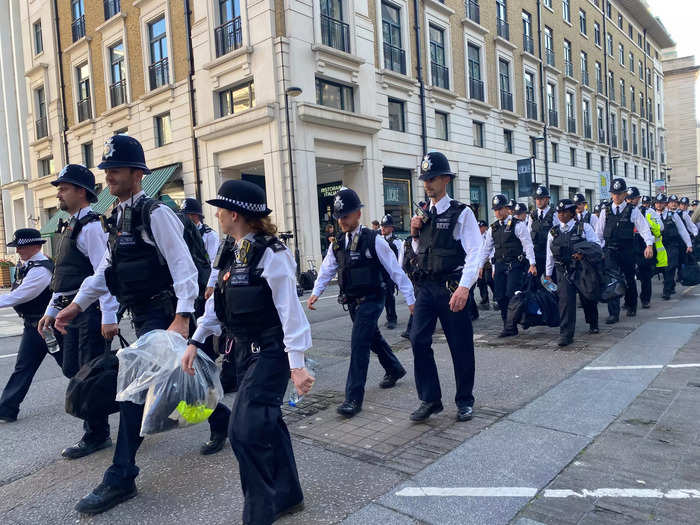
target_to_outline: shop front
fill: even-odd
[[[470,204],[473,210],[477,220],[488,220],[488,210],[487,206],[488,202],[487,195],[487,182],[485,178],[477,177],[470,177],[469,183],[470,185]]]
[[[319,233],[322,253],[325,254],[330,243],[329,238],[335,236],[337,225],[332,215],[333,210],[334,196],[342,188],[342,181],[336,181],[317,185],[317,191],[320,229]]]
[[[395,229],[395,234],[403,238],[409,235],[410,231],[410,222],[413,210],[413,201],[411,180],[412,170],[384,167],[383,172],[384,213],[392,216]],[[381,220],[381,217],[376,217],[377,220]]]

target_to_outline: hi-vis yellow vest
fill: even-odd
[[[667,253],[662,241],[661,228],[660,224],[656,222],[651,213],[646,213],[646,218],[652,233],[654,235],[655,241],[654,245],[656,249],[656,267],[658,268],[667,267],[668,263]]]

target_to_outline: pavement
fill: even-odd
[[[700,469],[700,366],[675,366],[700,363],[700,287],[683,289],[668,302],[660,301],[660,284],[656,280],[652,307],[611,327],[603,324],[599,335],[589,335],[580,309],[575,344],[559,350],[557,329],[531,328],[515,338],[497,339],[501,320],[495,311],[483,311],[474,325],[477,364],[475,417],[470,423],[455,422],[454,382],[448,348],[441,333],[434,335],[434,346],[444,392],[445,411],[421,424],[410,423],[407,416],[418,404],[410,372],[393,390],[380,390],[377,385],[384,372],[372,358],[363,412],[351,420],[339,418],[334,409],[342,399],[349,352],[350,319],[334,298],[338,289],[328,289],[310,316],[314,346],[308,354],[320,363],[317,384],[298,409],[282,408],[292,437],[306,503],[305,510],[278,523],[420,524],[478,523],[482,524],[635,523],[643,522],[696,523],[700,502]],[[83,518],[72,510],[77,500],[96,486],[112,457],[109,449],[74,462],[61,459],[60,450],[80,437],[79,424],[62,410],[66,381],[50,358],[41,367],[16,423],[0,426],[0,523],[68,523],[240,523],[242,500],[237,464],[230,448],[208,458],[198,455],[198,445],[208,437],[208,426],[202,425],[147,437],[139,452],[139,496],[103,515]],[[9,317],[0,319],[0,383],[7,382],[18,342]],[[409,372],[414,369],[409,343],[398,336],[407,319],[407,308],[399,299],[399,329],[382,331]],[[127,323],[121,324],[128,340],[134,340]],[[112,436],[116,438],[118,415],[113,416]]]

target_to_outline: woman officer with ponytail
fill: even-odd
[[[282,418],[280,407],[290,376],[298,392],[303,395],[310,390],[314,380],[304,366],[304,351],[311,346],[310,326],[296,294],[296,265],[288,249],[276,236],[276,227],[271,223],[264,190],[248,181],[232,180],[222,185],[216,198],[206,202],[216,207],[221,231],[228,236],[217,256],[218,280],[214,293],[207,301],[204,315],[198,321],[198,327],[182,360],[183,370],[194,375],[193,363],[197,350],[209,335],[223,333],[236,341],[236,351],[250,353],[245,359],[237,359],[242,368],[237,375],[242,378],[229,423],[229,439],[238,461],[245,501],[242,522],[248,525],[268,525],[283,515],[299,510],[304,504],[289,432]]]

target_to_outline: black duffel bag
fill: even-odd
[[[683,286],[694,286],[700,284],[700,267],[695,259],[694,254],[692,253],[686,255],[686,262],[682,267],[680,273],[680,281]]]
[[[621,272],[610,268],[606,268],[603,275],[600,298],[600,302],[606,303],[614,299],[624,296],[626,292],[626,288],[624,276]]]
[[[119,411],[119,404],[115,401],[117,386],[117,378],[119,362],[115,352],[110,350],[94,358],[80,368],[77,374],[71,378],[66,392],[65,409],[67,413],[80,419],[88,420],[105,416]],[[119,337],[122,347],[129,345],[119,333]]]

